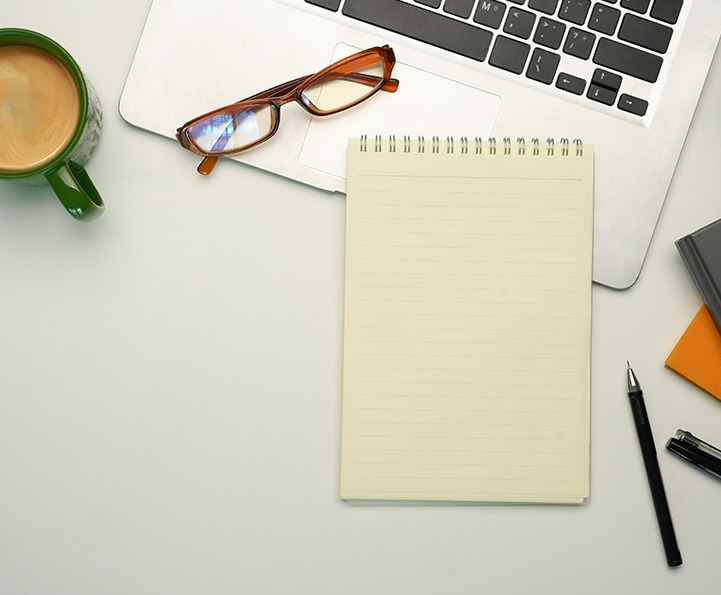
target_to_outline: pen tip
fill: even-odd
[[[627,379],[628,391],[629,393],[641,390],[640,389],[640,386],[636,377],[633,371],[630,366],[629,362],[627,360]]]
[[[627,361],[627,368],[630,369],[630,364],[628,360]]]

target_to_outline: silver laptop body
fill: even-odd
[[[394,31],[358,19],[369,9],[355,0],[342,0],[337,12],[300,0],[154,0],[120,100],[120,113],[127,122],[172,139],[177,128],[191,118],[321,68],[360,49],[386,44],[393,46],[398,62],[393,75],[401,81],[398,93],[380,93],[350,111],[326,118],[312,118],[297,105],[283,107],[281,128],[273,139],[233,159],[330,191],[344,192],[345,148],[348,136],[423,136],[539,139],[544,149],[548,139],[577,138],[595,145],[596,161],[594,239],[594,281],[619,289],[631,286],[638,277],[721,32],[721,3],[716,0],[677,0],[679,11],[667,49],[645,50],[636,57],[637,43],[646,44],[644,23],[655,9],[653,0],[643,13],[644,0],[514,0],[471,0],[470,4],[445,0],[434,10],[429,0],[384,0],[409,6],[392,13]],[[481,60],[444,49],[445,38],[431,44],[416,40],[418,25],[411,17],[426,9],[439,17],[476,27],[502,6],[505,20],[496,28],[479,25],[494,35]],[[573,55],[587,50],[574,44],[593,17],[607,19],[610,12],[634,43],[613,41],[595,20],[589,58]],[[515,64],[495,47],[499,35],[511,49],[528,46],[528,56],[519,74],[507,69]],[[540,29],[559,21],[565,30],[557,52],[548,48]],[[633,60],[623,67],[634,74],[616,70],[614,52],[627,46]],[[576,10],[583,2],[590,2],[584,24],[560,11]],[[551,52],[560,55],[553,76],[533,67],[546,66]],[[528,26],[533,13],[532,28],[518,36],[513,26]],[[462,12],[472,10],[467,19],[447,11]],[[189,168],[199,160],[188,151]],[[658,79],[652,83],[636,76],[637,67],[642,77]],[[584,82],[583,91],[577,95],[578,79]]]

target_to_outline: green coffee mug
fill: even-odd
[[[88,162],[99,141],[102,123],[101,106],[96,94],[75,61],[65,49],[44,35],[29,30],[4,28],[0,30],[0,179],[28,185],[50,185],[68,212],[78,220],[91,221],[103,213],[104,203],[83,166]]]

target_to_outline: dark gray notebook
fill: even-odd
[[[717,325],[721,331],[721,220],[718,220],[676,241],[676,245]]]

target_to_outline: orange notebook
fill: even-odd
[[[716,326],[707,306],[703,305],[686,330],[668,357],[665,363],[666,367],[683,377],[708,393],[721,400],[721,333]]]

